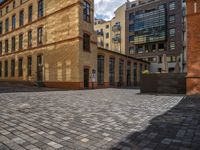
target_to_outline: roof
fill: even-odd
[[[137,60],[145,63],[150,64],[150,62],[144,60],[131,56],[117,52],[110,50],[100,47],[98,47],[98,49],[109,52],[119,55],[126,57],[130,59]]]

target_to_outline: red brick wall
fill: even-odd
[[[187,94],[189,95],[196,94],[200,94],[200,0],[187,0],[187,39],[188,37],[187,48],[188,53],[187,55],[188,65],[187,84]],[[197,12],[195,14],[195,1],[196,3],[196,8]]]

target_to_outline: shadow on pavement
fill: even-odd
[[[25,92],[40,92],[55,91],[66,91],[66,89],[49,88],[41,87],[33,86],[17,85],[8,85],[0,84],[0,93],[10,93]]]
[[[111,148],[113,150],[149,150],[153,149],[158,150],[199,150],[200,148],[200,96],[189,96],[191,97],[186,97],[182,99],[180,103],[162,115],[156,117],[150,121],[150,125],[143,131],[131,133],[131,134]]]

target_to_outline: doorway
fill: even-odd
[[[89,69],[88,68],[84,68],[84,88],[87,88],[85,89],[89,88]]]

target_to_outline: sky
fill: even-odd
[[[114,11],[121,5],[128,0],[94,0],[95,4],[95,17],[97,18],[99,18],[107,20],[113,19],[112,18],[114,15]]]
[[[113,19],[112,18],[114,15],[114,11],[121,5],[128,0],[94,0],[95,4],[95,17],[97,18],[101,18],[107,20]],[[1,3],[2,0],[0,0]]]

